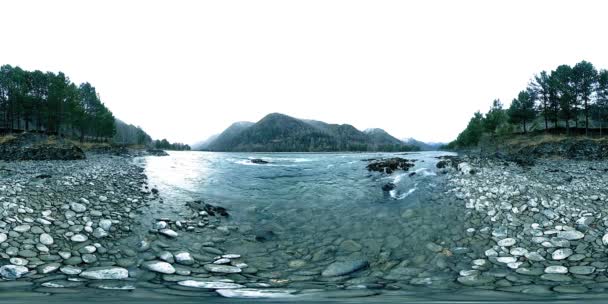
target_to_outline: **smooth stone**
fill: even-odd
[[[441,252],[443,249],[443,247],[435,243],[434,243],[430,242],[432,243],[427,243],[426,246],[427,249],[433,252]]]
[[[112,221],[108,219],[103,219],[99,221],[99,227],[105,230],[106,231],[110,231],[110,229],[112,225]]]
[[[173,238],[178,236],[179,234],[173,230],[166,228],[167,229],[162,229],[158,232],[166,236]]]
[[[560,293],[577,293],[577,294],[581,293],[585,293],[588,291],[587,287],[578,285],[579,286],[573,285],[561,285],[553,287],[553,290]]]
[[[490,276],[482,275],[473,275],[471,276],[462,276],[457,278],[457,281],[462,284],[468,286],[475,286],[486,285],[491,283],[495,281],[495,278]]]
[[[3,233],[0,233],[0,244],[6,241],[8,238],[7,234]]]
[[[546,273],[540,276],[540,278],[544,280],[552,281],[557,282],[568,282],[572,281],[572,278],[567,275],[563,274],[550,273]]]
[[[563,266],[557,265],[553,265],[545,268],[544,272],[550,274],[563,274],[568,273],[568,268]]]
[[[223,265],[207,264],[203,267],[208,271],[216,273],[239,273],[243,271],[239,268],[234,266]]]
[[[359,270],[367,267],[369,264],[367,260],[351,260],[349,261],[335,262],[331,264],[326,268],[322,272],[322,276],[327,277],[333,277],[346,275]]]
[[[497,257],[496,260],[497,262],[502,263],[513,263],[517,261],[517,258],[513,257]]]
[[[555,260],[562,260],[567,258],[573,254],[573,250],[569,248],[561,248],[563,249],[558,249],[553,252],[552,255],[552,259]]]
[[[190,253],[185,251],[182,251],[175,254],[174,253],[174,258],[177,263],[184,265],[190,265],[194,264],[194,259]]]
[[[500,240],[496,243],[500,246],[503,247],[508,247],[512,246],[516,244],[516,240],[513,238],[506,238],[504,239]]]
[[[77,275],[81,273],[82,271],[82,269],[78,267],[69,265],[68,265],[60,268],[60,272],[61,272],[67,275]]]
[[[149,261],[142,263],[142,267],[148,270],[155,272],[166,274],[172,274],[176,272],[175,268],[170,264],[166,262],[160,261]]]
[[[26,224],[22,225],[20,225],[15,227],[13,230],[17,232],[22,233],[29,231],[31,228],[31,226]]]
[[[73,202],[69,204],[71,205],[70,206],[71,210],[78,213],[81,213],[87,210],[86,206],[84,204],[76,203],[77,202]]]
[[[259,298],[264,299],[273,298],[290,298],[296,296],[292,294],[296,290],[272,289],[260,289],[245,288],[241,289],[219,289],[215,291],[222,296],[228,298]]]
[[[85,278],[89,279],[102,280],[119,280],[128,278],[128,270],[124,268],[112,266],[96,267],[89,268],[79,274],[79,276]]]
[[[578,240],[584,238],[584,234],[582,232],[574,230],[568,230],[564,231],[560,231],[557,233],[557,237],[560,238],[562,238],[568,240]]]
[[[28,264],[30,262],[27,260],[22,258],[18,258],[14,257],[13,258],[9,258],[11,259],[9,260],[11,264],[19,266],[24,266]]]
[[[528,260],[534,261],[538,262],[546,260],[545,259],[543,256],[536,252],[528,252],[528,253],[524,255]]]
[[[107,231],[106,231],[100,227],[97,227],[97,228],[93,230],[93,236],[96,238],[101,238],[105,237],[109,235]]]
[[[133,284],[135,283],[120,281],[107,281],[105,282],[93,282],[88,284],[87,287],[89,287],[107,290],[133,290],[137,287]]]
[[[52,245],[54,242],[54,240],[52,236],[46,233],[42,233],[39,237],[39,242],[44,245]]]
[[[594,272],[595,272],[596,267],[590,266],[572,266],[568,269],[570,273],[571,273],[579,275],[588,275],[593,273]]]
[[[49,263],[47,264],[41,265],[37,267],[38,272],[43,274],[47,274],[53,272],[54,272],[60,268],[61,264],[57,263]]]
[[[29,272],[29,270],[27,267],[14,265],[5,265],[1,267],[0,268],[0,277],[1,275],[4,279],[11,280],[15,280],[21,277],[25,274]]]
[[[181,286],[210,289],[231,289],[242,288],[246,286],[234,283],[215,281],[209,281],[187,280],[183,281],[178,281],[177,284]]]
[[[84,235],[80,234],[74,234],[70,239],[71,241],[76,242],[84,242],[88,240],[88,237]]]

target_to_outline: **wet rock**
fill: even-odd
[[[254,164],[267,164],[270,163],[262,159],[251,159],[250,162]]]
[[[150,271],[166,274],[172,274],[176,272],[175,268],[170,264],[166,262],[160,261],[148,261],[143,263],[142,262],[142,267]]]
[[[238,284],[226,282],[214,281],[209,281],[189,280],[185,280],[177,282],[178,285],[182,286],[198,288],[213,289],[231,289],[244,288],[245,286]]]
[[[191,265],[195,262],[194,259],[190,253],[185,251],[180,251],[182,252],[177,252],[174,256],[176,262],[180,264],[187,265]]]
[[[486,285],[491,283],[495,281],[495,278],[490,276],[480,275],[472,275],[470,276],[458,277],[457,281],[461,284],[468,286],[477,286]]]
[[[562,238],[568,240],[578,240],[584,238],[585,235],[582,232],[574,230],[568,230],[566,231],[559,231],[557,235],[558,238]]]
[[[359,270],[365,268],[369,265],[367,260],[351,260],[349,261],[335,262],[331,264],[326,268],[322,272],[322,276],[327,277],[332,277],[346,275]]]
[[[47,245],[51,245],[54,243],[54,239],[53,238],[50,234],[44,233],[39,236],[39,242],[42,244]]]
[[[104,267],[95,267],[89,268],[86,270],[79,273],[80,277],[96,280],[119,280],[128,278],[128,270],[124,268],[112,266],[108,266]],[[62,267],[62,270],[66,267]]]
[[[1,277],[7,280],[15,280],[22,277],[24,275],[29,272],[28,268],[23,266],[11,265],[5,265],[1,267],[0,268],[0,275]]]
[[[382,186],[382,190],[386,192],[390,191],[396,188],[396,185],[393,183],[388,183]]]
[[[572,266],[568,268],[569,272],[574,274],[581,275],[589,275],[595,272],[596,267],[590,266]]]
[[[211,264],[207,264],[203,266],[207,271],[215,273],[239,273],[243,271],[239,268],[234,266],[222,265]]]
[[[296,292],[295,290],[277,289],[260,289],[244,288],[239,289],[219,289],[215,291],[222,296],[228,298],[261,298],[259,299],[269,298],[273,299],[278,298],[291,298],[296,296],[292,294]]]
[[[160,233],[166,236],[173,238],[177,237],[179,234],[173,230],[171,229],[166,228],[159,231],[159,233]]]
[[[400,170],[408,171],[408,170],[415,165],[409,160],[397,157],[393,158],[377,160],[372,160],[367,166],[368,171],[382,172],[387,174],[391,174],[395,171]]]

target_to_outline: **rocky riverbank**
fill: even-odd
[[[608,249],[608,193],[608,165],[602,161],[537,160],[536,165],[524,168],[508,162],[490,159],[472,161],[472,166],[476,168],[476,174],[451,174],[448,179],[451,189],[447,192],[460,200],[463,208],[467,209],[465,226],[468,237],[463,239],[461,245],[472,249],[470,265],[459,270],[458,282],[463,285],[480,287],[512,292],[547,294],[556,293],[585,293],[589,291],[604,292],[608,286],[608,257],[606,253]]]
[[[241,210],[228,210],[217,204],[200,201],[164,201],[157,190],[149,186],[145,171],[130,158],[105,154],[74,161],[0,162],[0,290],[15,289],[38,294],[80,293],[84,290],[119,290],[144,297],[161,295],[165,296],[290,297],[359,297],[379,295],[434,294],[441,292],[450,294],[492,290],[501,294],[533,293],[542,294],[604,292],[608,285],[606,249],[608,245],[606,208],[607,164],[595,161],[545,160],[526,168],[504,160],[461,157],[442,157],[435,166],[438,176],[402,173],[404,178],[417,179],[417,189],[404,203],[366,204],[359,208],[327,206],[270,209],[262,206],[249,206]],[[382,178],[387,174],[373,172]]]
[[[192,208],[192,212],[183,218],[154,219],[142,216],[152,204],[163,204],[156,190],[148,188],[144,169],[133,164],[130,158],[101,155],[89,155],[88,159],[75,161],[0,162],[0,289],[14,288],[49,294],[75,292],[84,288],[119,290],[133,290],[140,287],[158,294],[190,295],[221,288],[244,287],[225,276],[248,272],[247,265],[239,255],[224,252],[216,247],[222,241],[221,237],[229,232],[227,227],[218,225],[227,214],[223,208],[200,203],[203,209]]]

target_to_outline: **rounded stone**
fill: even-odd
[[[502,247],[508,247],[512,246],[516,244],[516,240],[513,238],[506,238],[497,242],[498,245]]]
[[[545,273],[550,274],[564,274],[568,273],[568,268],[564,266],[557,265],[553,265],[545,268]]]
[[[88,237],[84,235],[80,234],[75,234],[69,239],[74,242],[84,242],[88,240]]]
[[[52,245],[54,242],[54,240],[52,236],[46,233],[42,233],[39,238],[39,242],[44,245]]]
[[[170,264],[166,262],[160,261],[149,261],[142,263],[142,267],[145,269],[155,272],[166,274],[172,274],[176,272],[175,268]]]
[[[573,250],[569,248],[561,248],[563,249],[558,249],[553,252],[552,255],[552,259],[555,260],[562,260],[567,258],[573,254]]]

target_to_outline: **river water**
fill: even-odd
[[[436,170],[437,157],[451,154],[444,152],[389,153],[238,153],[170,152],[170,156],[137,158],[133,161],[144,168],[150,186],[159,190],[161,199],[142,210],[138,233],[144,237],[156,219],[164,218],[176,221],[193,214],[186,202],[197,200],[226,208],[231,216],[222,219],[220,226],[228,228],[218,234],[183,233],[170,244],[172,248],[199,251],[195,244],[212,240],[223,252],[239,254],[248,266],[242,275],[227,277],[241,284],[260,290],[276,290],[289,297],[276,299],[254,299],[262,302],[268,301],[366,303],[415,303],[542,302],[578,303],[575,296],[545,297],[467,287],[456,282],[458,271],[471,266],[474,248],[462,247],[462,240],[467,239],[466,214],[463,202],[446,194],[446,178]],[[166,286],[163,291],[146,288],[148,282],[142,282],[135,291],[84,290],[81,294],[55,294],[43,301],[53,303],[78,302],[85,298],[90,302],[122,301],[132,303],[198,303],[202,301],[222,303],[250,303],[253,299],[222,298],[212,290],[197,292],[174,288],[175,283],[159,282],[149,286]],[[399,171],[389,175],[366,171],[368,159],[399,157],[415,160],[415,166],[408,171]],[[366,267],[338,276],[323,275],[333,264],[363,261]],[[39,301],[2,290],[0,302],[22,303]],[[383,192],[382,186],[393,182],[397,188]],[[254,164],[251,159],[263,159],[268,164]],[[586,302],[602,298],[588,297]]]

